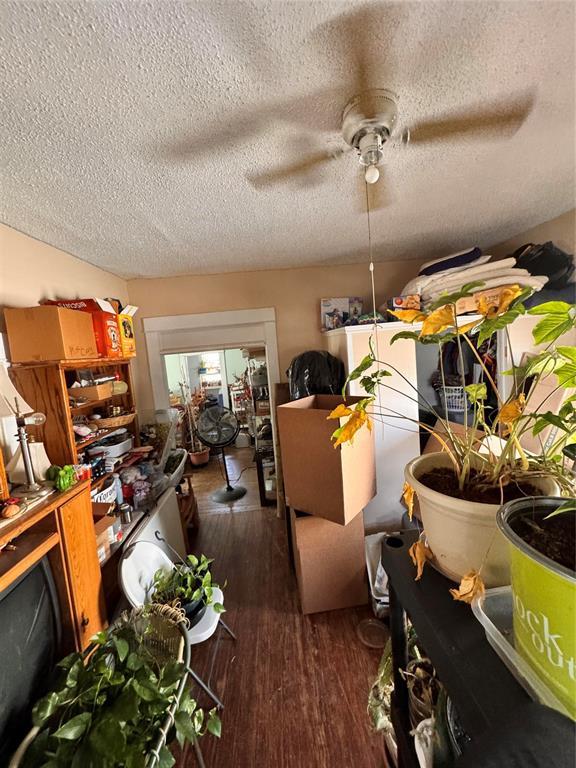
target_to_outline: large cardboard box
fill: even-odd
[[[285,491],[288,504],[294,509],[324,518],[344,526],[359,514],[376,493],[374,445],[373,434],[365,426],[355,434],[354,441],[335,448],[330,438],[338,424],[338,420],[327,420],[328,415],[342,400],[340,396],[326,395],[315,395],[282,405],[277,408],[277,416]],[[351,405],[362,398],[349,396],[347,402]]]
[[[364,549],[364,531],[363,516],[360,515],[347,525],[343,526],[312,516],[299,516],[291,509],[291,523],[295,565],[302,612],[308,614],[367,604],[368,595]]]
[[[120,334],[118,323],[118,317],[113,306],[106,299],[90,299],[63,300],[49,301],[45,304],[51,304],[90,314],[92,321],[99,357],[122,357],[122,352]]]
[[[128,304],[122,310],[118,315],[118,322],[120,333],[121,348],[123,357],[131,357],[136,356],[136,344],[134,331],[133,318],[139,308]]]
[[[6,308],[4,312],[12,362],[52,361],[66,359],[86,359],[98,357],[94,332],[90,316],[57,306],[38,306],[29,308]]]

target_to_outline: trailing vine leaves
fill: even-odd
[[[219,588],[218,584],[214,583],[209,568],[213,560],[202,554],[199,559],[194,555],[188,555],[186,564],[178,563],[171,569],[160,569],[154,574],[152,588],[152,598],[155,602],[164,603],[172,603],[177,599],[184,605],[201,599],[206,606],[211,606],[218,613],[226,612],[222,604],[213,602],[213,588]]]
[[[54,690],[38,702],[33,709],[33,721],[41,730],[26,752],[22,768],[38,768],[43,765],[57,768],[144,768],[145,760],[157,738],[167,712],[174,702],[185,669],[183,663],[172,661],[160,664],[146,647],[147,631],[124,621],[108,632],[102,632],[93,638],[95,648],[85,662],[80,654],[72,654],[59,662],[60,679]],[[204,714],[185,688],[175,714],[176,734],[180,744],[199,738],[207,730],[216,736],[220,736],[221,728],[216,709]],[[160,764],[168,768],[175,764],[169,749],[163,748]]]

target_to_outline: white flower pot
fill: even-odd
[[[510,585],[510,561],[508,544],[496,525],[496,514],[501,505],[468,501],[448,496],[433,490],[422,484],[418,478],[436,468],[453,467],[447,453],[429,453],[413,460],[405,467],[405,478],[414,490],[418,498],[421,519],[428,543],[434,556],[433,563],[437,569],[449,578],[457,582],[469,571],[482,569],[481,576],[487,588]],[[559,495],[559,488],[552,478],[531,479],[532,484],[540,488],[545,495]]]

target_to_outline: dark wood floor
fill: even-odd
[[[260,508],[255,469],[246,470],[241,481],[248,489],[248,495],[230,507],[215,504],[209,500],[209,492],[222,483],[218,466],[213,459],[210,466],[197,472],[194,479],[202,522],[193,549],[215,558],[214,577],[222,583],[227,579],[225,620],[239,637],[236,642],[221,636],[214,664],[211,659],[215,638],[193,650],[193,667],[205,679],[211,678],[211,683],[224,702],[222,739],[204,736],[202,746],[207,768],[379,768],[383,764],[381,739],[370,732],[366,712],[367,692],[378,667],[379,652],[366,649],[356,637],[356,624],[370,614],[368,607],[306,616],[300,614],[296,582],[289,566],[284,521],[277,517],[275,508]],[[228,459],[232,479],[251,462],[251,449],[241,449]],[[178,757],[178,768],[194,768],[197,764],[192,750],[187,750]]]

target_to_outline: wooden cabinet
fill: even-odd
[[[86,647],[90,638],[105,625],[105,613],[100,566],[97,555],[94,527],[89,494],[87,490],[68,501],[57,509],[58,524],[71,600],[72,622],[77,645],[82,649]]]
[[[96,552],[96,541],[91,509],[89,484],[84,482],[63,493],[56,493],[39,505],[0,525],[0,550],[9,542],[14,547],[0,551],[0,593],[44,557],[48,556],[58,592],[63,635],[63,652],[86,649],[90,638],[107,624],[102,588],[102,578]]]

